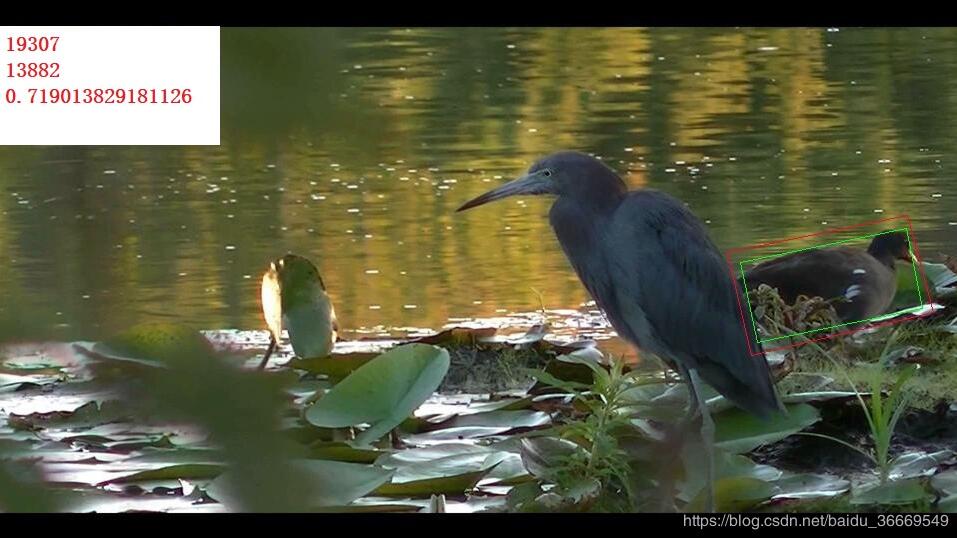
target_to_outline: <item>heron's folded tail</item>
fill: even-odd
[[[788,413],[775,388],[769,367],[765,358],[762,354],[754,357],[748,357],[748,362],[733,370],[726,369],[709,361],[699,363],[699,372],[704,380],[730,401],[744,410],[762,419],[767,419],[777,413]]]

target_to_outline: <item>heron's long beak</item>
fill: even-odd
[[[490,202],[511,196],[525,194],[533,195],[536,194],[546,194],[552,192],[550,181],[538,173],[526,175],[514,180],[499,187],[483,194],[467,202],[457,209],[458,212],[482,205]]]

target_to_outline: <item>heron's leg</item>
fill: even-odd
[[[267,364],[269,359],[271,355],[277,347],[277,343],[275,337],[270,333],[270,341],[264,356],[258,368],[259,370],[263,370]]]
[[[706,489],[707,487],[705,512],[715,512],[715,472],[714,439],[715,427],[706,402],[699,395],[702,382],[695,369],[688,369],[689,389],[701,415],[702,422],[701,429],[701,435],[706,457]]]
[[[662,468],[662,482],[661,489],[663,493],[661,497],[662,502],[661,509],[666,512],[677,512],[674,501],[676,473],[678,473],[676,465],[680,464],[687,439],[699,411],[697,394],[692,388],[689,371],[679,365],[676,369],[680,377],[686,384],[689,396],[689,402],[686,413],[671,430],[666,433],[665,442],[668,452],[671,456],[666,459]]]

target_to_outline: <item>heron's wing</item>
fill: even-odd
[[[278,344],[281,338],[282,324],[281,290],[279,285],[277,272],[271,267],[263,276],[261,290],[261,301],[264,318],[268,329]]]
[[[607,266],[613,271],[631,276],[635,285],[628,285],[629,279],[615,286],[611,308],[625,320],[637,341],[650,340],[652,350],[686,366],[697,368],[703,379],[738,406],[763,416],[780,407],[763,353],[752,356],[747,343],[732,279],[726,262],[698,219],[677,200],[661,192],[645,190],[629,194],[615,213],[612,231],[626,230],[622,237],[608,236],[605,241],[621,242],[605,249]]]

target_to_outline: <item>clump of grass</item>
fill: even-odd
[[[594,376],[591,384],[560,380],[543,371],[532,372],[540,382],[556,387],[571,395],[574,411],[555,431],[561,439],[572,442],[580,448],[552,461],[546,482],[550,483],[549,497],[560,500],[563,510],[582,510],[606,512],[628,512],[638,510],[647,503],[654,502],[650,481],[646,480],[635,460],[630,443],[643,443],[642,435],[631,422],[634,403],[624,396],[627,391],[642,383],[636,371],[625,372],[625,361],[620,358],[613,359],[607,369],[594,360],[571,356],[565,358],[589,366]],[[524,509],[533,509],[538,503],[532,502]]]
[[[904,387],[916,370],[916,365],[910,365],[900,370],[885,396],[884,387],[887,382],[889,368],[883,359],[896,341],[900,329],[898,328],[890,333],[877,359],[868,366],[870,395],[867,399],[847,373],[847,369],[836,361],[828,352],[818,349],[832,364],[834,370],[844,377],[849,389],[854,392],[867,422],[873,446],[872,450],[867,450],[832,436],[807,432],[797,434],[824,438],[841,444],[863,455],[873,462],[879,473],[881,483],[885,483],[894,462],[890,455],[891,442],[898,422],[908,407],[912,396]]]
[[[841,323],[831,302],[817,297],[798,296],[792,304],[787,304],[776,289],[762,283],[757,289],[749,293],[749,300],[753,306],[753,314],[755,320],[768,337],[784,336],[793,333],[804,333],[808,331],[815,331],[815,337],[834,332],[834,329],[825,329]]]

